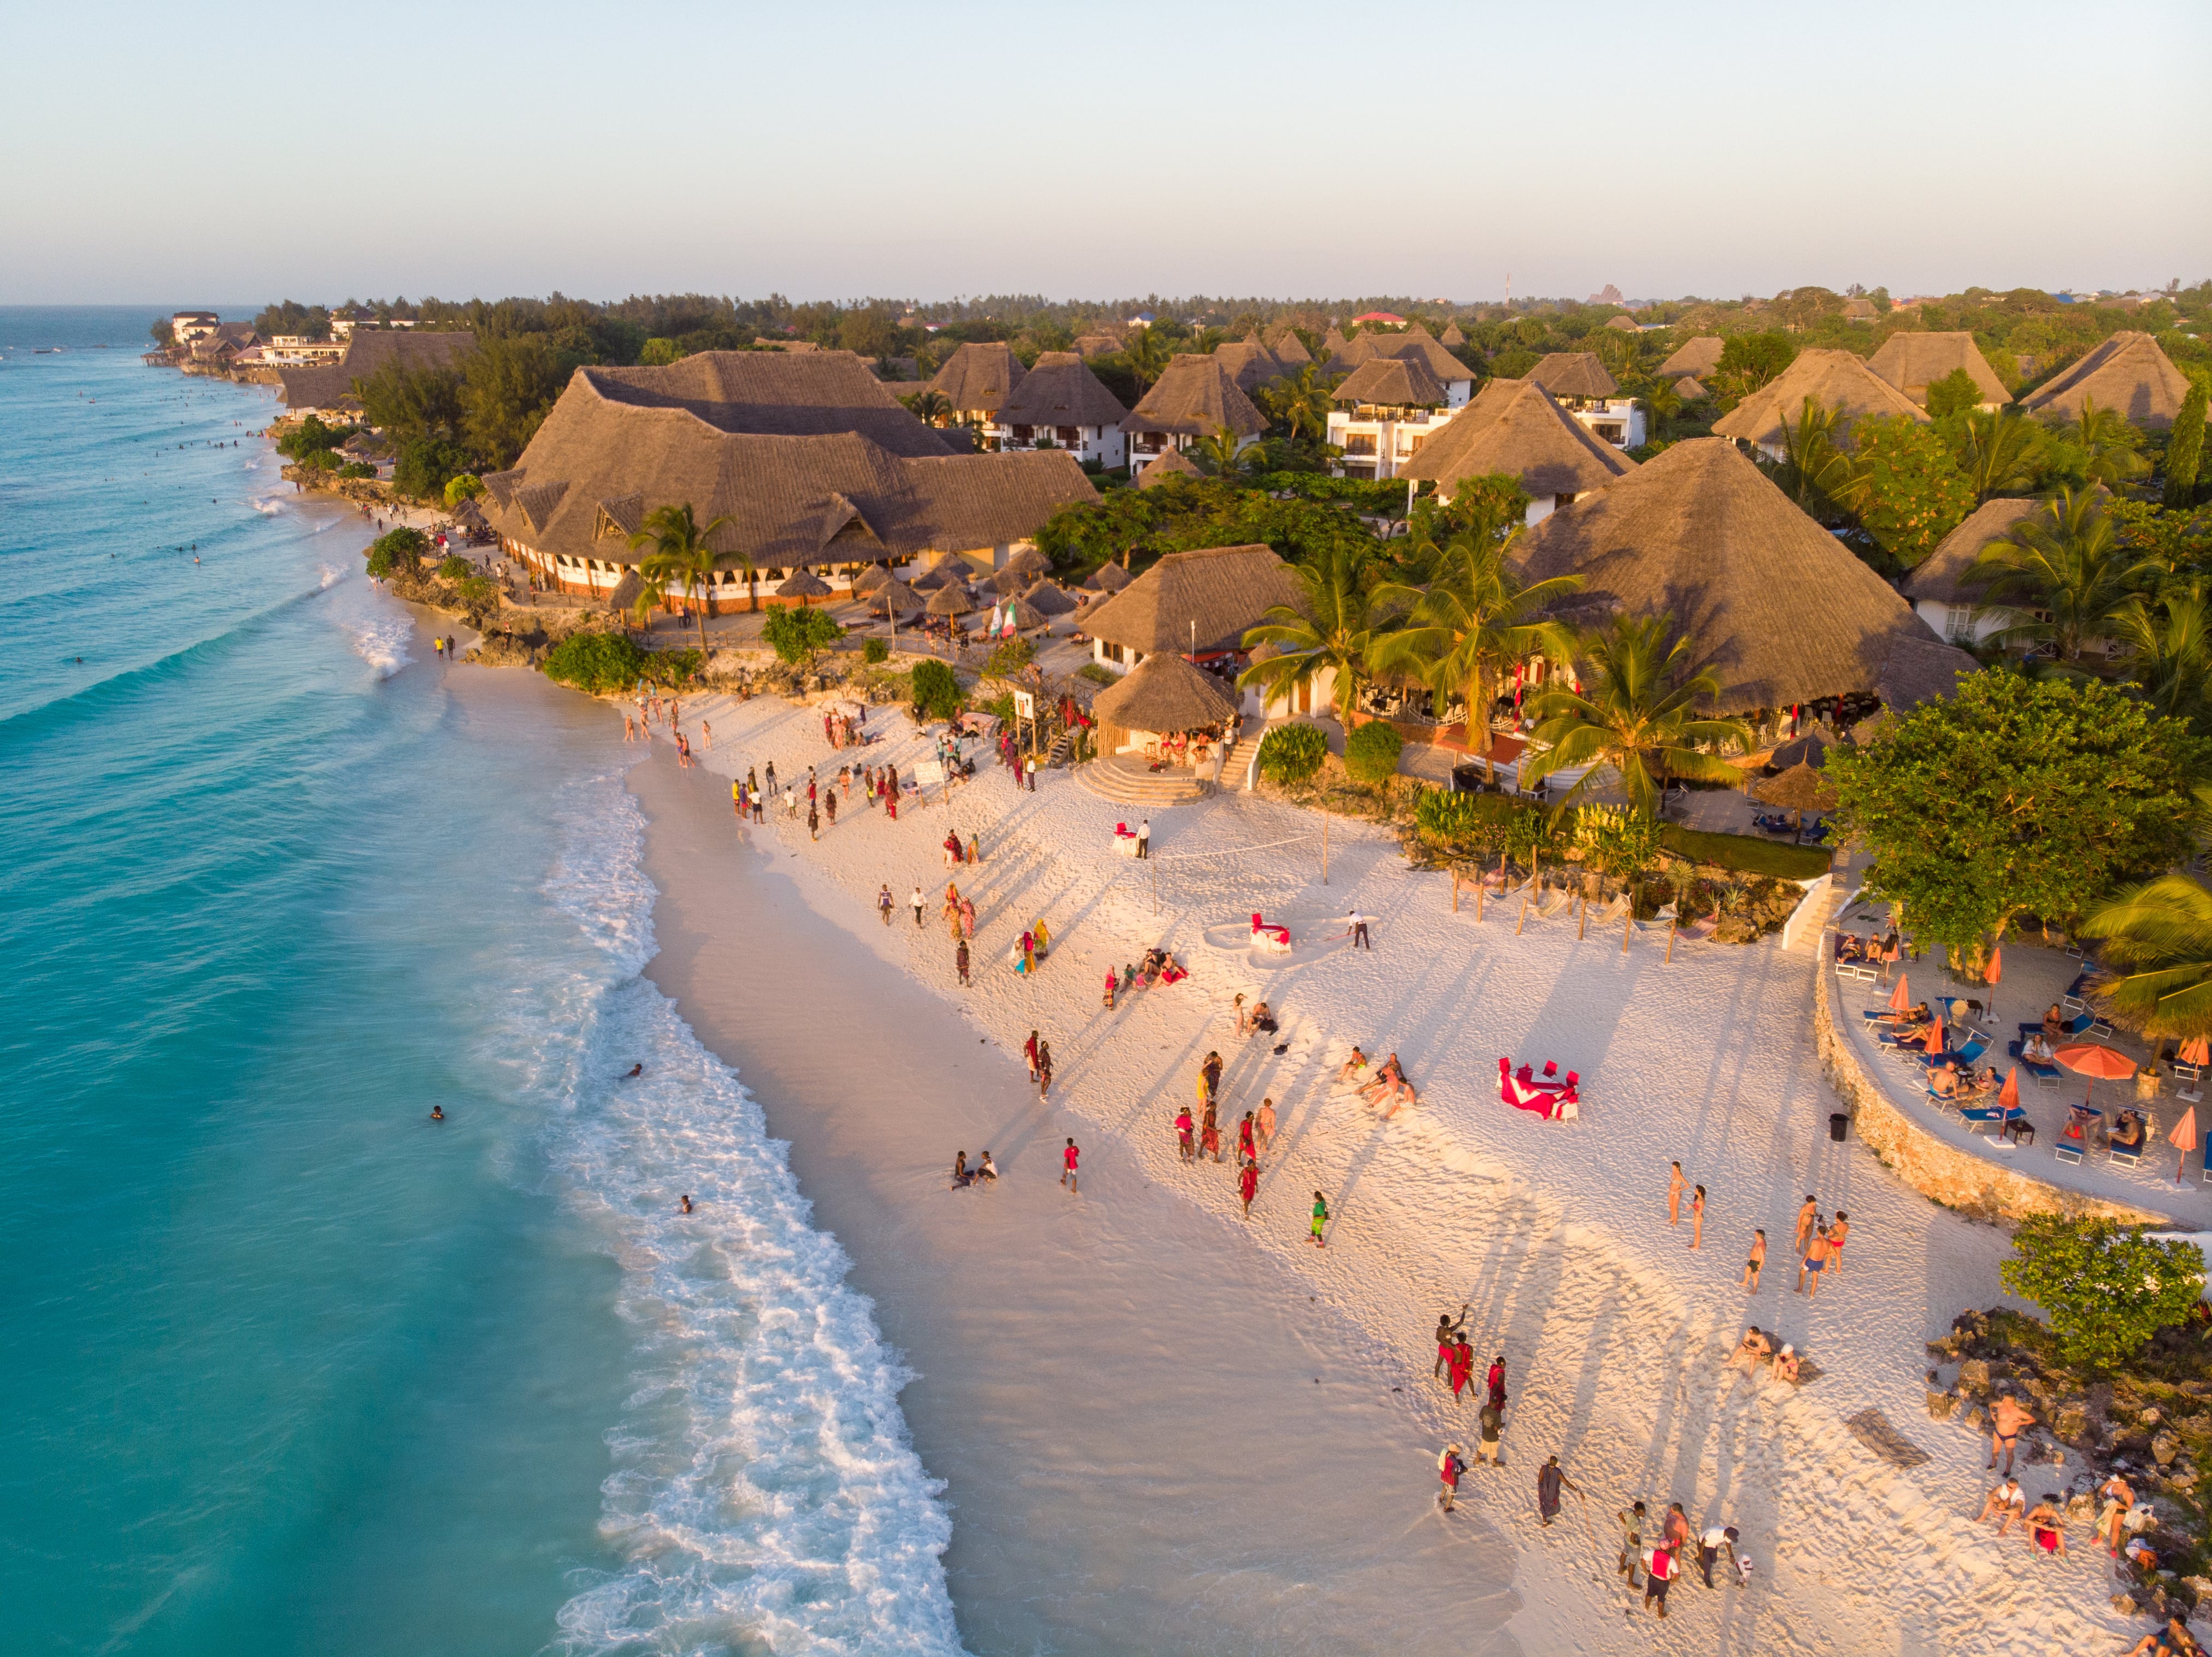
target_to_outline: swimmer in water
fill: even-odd
[[[691,1198],[687,1193],[681,1197],[680,1212],[688,1215],[693,1212],[693,1206]]]
[[[641,1062],[634,1065],[631,1070],[626,1074],[623,1079],[635,1079],[641,1075],[642,1065]]]
[[[429,1115],[431,1119],[436,1121],[445,1120],[441,1106],[434,1104]]]

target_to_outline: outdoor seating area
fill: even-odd
[[[1914,960],[1912,936],[1890,928],[1884,905],[1850,904],[1841,911],[1824,955],[1837,980],[1838,1032],[1858,1046],[1863,1067],[1905,1113],[1938,1137],[2053,1184],[2212,1228],[2212,1200],[2205,1173],[2206,1120],[2197,1115],[2206,1044],[2146,1044],[2102,1020],[2087,996],[2094,963],[2080,953],[2014,938],[2003,944],[1996,984],[1963,984],[1947,971],[1935,951]],[[2003,1010],[2039,1014],[2034,1019],[2004,1018]]]

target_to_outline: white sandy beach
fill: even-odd
[[[1160,914],[1146,866],[1113,856],[1106,837],[1123,813],[1053,772],[1024,795],[994,765],[951,801],[953,821],[983,838],[986,862],[953,875],[978,904],[975,989],[958,988],[942,921],[944,805],[885,819],[854,804],[812,845],[801,821],[736,829],[726,777],[774,758],[781,778],[836,769],[814,710],[706,697],[684,703],[685,730],[715,729],[702,776],[682,776],[663,742],[632,783],[649,810],[661,980],[704,1041],[744,1069],[895,1342],[921,1374],[904,1397],[917,1447],[954,1502],[953,1591],[977,1649],[1486,1648],[1560,1651],[2016,1653],[2125,1648],[2100,1555],[2049,1563],[1975,1527],[1986,1445],[1922,1409],[1923,1346],[1961,1309],[1998,1302],[2004,1234],[1937,1209],[1825,1130],[1833,1103],[1810,1041],[1811,954],[1698,945],[1663,965],[1662,938],[1548,923],[1451,913],[1447,879],[1409,872],[1388,839],[1339,821],[1326,889],[1310,839],[1243,857],[1235,850],[1313,833],[1306,814],[1239,795],[1154,817]],[[1610,1516],[1633,1498],[1738,1527],[1756,1569],[1748,1588],[1682,1585],[1662,1625],[1616,1583]],[[1471,1472],[1458,1515],[1435,1513],[1433,1454],[1448,1436],[1471,1444],[1474,1416],[1430,1379],[1435,1316],[1466,1301],[1479,1358],[1503,1351],[1510,1371],[1504,1473]],[[1226,1057],[1225,1122],[1272,1094],[1283,1124],[1249,1224],[1237,1217],[1230,1164],[1180,1165],[1168,1123],[1209,1047]],[[1790,1228],[1805,1192],[1852,1215],[1850,1261],[1813,1301],[1790,1293]],[[1423,1103],[1385,1126],[1330,1079],[1350,1042],[1402,1055]],[[1553,1125],[1498,1103],[1498,1055],[1581,1071],[1582,1118]],[[1823,1374],[1799,1392],[1721,1369],[1747,1320],[1796,1342]],[[1103,974],[1162,941],[1193,977],[1100,1008]],[[1668,1159],[1711,1191],[1703,1252],[1664,1222]],[[1591,1495],[1549,1532],[1535,1525],[1534,1472],[1551,1452]],[[1279,968],[1228,947],[1256,909],[1291,926],[1301,947]],[[1844,1422],[1871,1408],[1931,1459],[1902,1471],[1865,1449]],[[1008,1178],[988,1197],[944,1189],[951,1152],[991,1145]],[[1283,1055],[1235,1037],[1230,998],[1266,995],[1283,1019]],[[1016,1050],[1032,1026],[1051,1039],[1060,1068],[1048,1113],[1036,1108]],[[1055,947],[1033,979],[1006,969],[1009,941],[1042,916]],[[903,713],[877,711],[872,762],[924,757]],[[1736,1286],[1753,1226],[1766,1228],[1773,1259],[1755,1299]],[[1085,1195],[1062,1201],[1055,1154],[1065,1133],[1084,1144]],[[1351,904],[1373,917],[1374,953],[1351,953],[1335,918]],[[1325,1252],[1306,1242],[1305,1209],[1319,1187],[1336,1215]],[[2062,1488],[2075,1468],[2023,1470],[2031,1494]],[[872,899],[887,880],[902,907],[885,930]],[[1071,1404],[1063,1422],[1032,1414],[1038,1393]],[[842,1100],[808,1121],[779,1100]],[[903,906],[917,881],[930,899],[925,928]]]

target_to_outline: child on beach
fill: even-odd
[[[1331,1217],[1323,1193],[1316,1189],[1313,1193],[1314,1198],[1310,1224],[1311,1240],[1317,1248],[1326,1246],[1324,1231]]]
[[[1187,1164],[1194,1161],[1194,1122],[1189,1108],[1186,1106],[1181,1108],[1174,1119],[1174,1126],[1178,1137],[1179,1148],[1182,1161]]]

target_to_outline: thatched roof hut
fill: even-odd
[[[921,596],[902,582],[893,579],[880,585],[867,600],[868,608],[872,614],[909,615],[922,609],[924,601]]]
[[[1223,344],[1212,354],[1248,395],[1255,393],[1259,387],[1280,376],[1285,370],[1281,360],[1262,342],[1256,329],[1243,341]]]
[[[885,564],[870,564],[852,580],[851,588],[855,595],[866,596],[895,578]]]
[[[1640,332],[1639,326],[1632,316],[1625,312],[1608,318],[1603,326],[1611,331],[1632,333]]]
[[[918,592],[928,593],[939,590],[949,584],[957,584],[963,582],[967,573],[966,567],[955,559],[948,558],[934,565],[914,580],[911,585]]]
[[[1493,380],[1399,470],[1403,478],[1435,480],[1443,494],[1450,495],[1465,478],[1501,472],[1517,478],[1523,490],[1536,499],[1598,490],[1637,469],[1637,463],[1624,453],[1599,440],[1565,412],[1542,387],[1528,381]]]
[[[1684,342],[1660,366],[1656,372],[1662,377],[1672,375],[1706,375],[1717,371],[1719,367],[1725,344],[1721,336],[1696,336]]]
[[[1217,356],[1178,353],[1132,412],[1121,421],[1121,429],[1126,433],[1167,433],[1207,438],[1225,427],[1239,436],[1256,436],[1266,430],[1267,420]]]
[[[2098,407],[2116,410],[2130,422],[2150,426],[2171,426],[2191,384],[2149,333],[2126,330],[2113,335],[2023,400],[2030,412],[2078,419],[2084,401],[2093,399]]]
[[[1814,348],[1803,350],[1777,379],[1749,396],[1713,425],[1715,435],[1778,449],[1784,444],[1784,422],[1796,423],[1808,396],[1820,406],[1838,410],[1847,423],[1866,417],[1901,416],[1924,423],[1929,417],[1901,392],[1872,371],[1864,359],[1846,350]],[[1849,447],[1848,430],[1839,441]]]
[[[928,383],[927,389],[945,396],[955,411],[995,414],[1023,381],[1024,371],[1006,342],[960,344]]]
[[[1960,522],[1905,579],[1899,588],[1908,601],[1973,605],[1986,599],[1986,591],[1966,585],[1962,577],[1975,565],[1985,546],[2008,537],[2023,523],[2040,513],[2047,504],[2044,500],[2002,497],[1988,500]]]
[[[932,458],[952,452],[943,435],[916,418],[855,353],[840,350],[803,353],[716,350],[695,353],[669,365],[580,369],[556,406],[577,401],[586,388],[603,405],[653,411],[683,410],[717,433],[763,436],[863,436],[895,455]],[[599,435],[627,447],[641,440],[608,430]],[[518,465],[533,464],[528,449]]]
[[[1005,567],[1009,570],[1024,572],[1036,576],[1048,575],[1051,567],[1049,559],[1033,545],[1023,547],[1012,555]]]
[[[1139,490],[1153,487],[1172,477],[1200,478],[1203,476],[1197,466],[1179,451],[1171,449],[1164,452],[1141,467],[1137,476],[1136,485]]]
[[[1083,583],[1084,587],[1097,592],[1111,594],[1121,591],[1131,584],[1133,579],[1125,569],[1120,565],[1109,562],[1099,568]]]
[[[931,615],[950,618],[970,613],[979,607],[963,586],[956,582],[943,586],[928,599],[925,607]]]
[[[1707,388],[1694,376],[1685,375],[1675,381],[1674,387],[1674,392],[1686,402],[1701,400],[1708,394]]]
[[[1561,608],[1572,619],[1596,622],[1610,611],[1672,615],[1676,629],[1693,641],[1696,661],[1720,680],[1719,710],[1746,714],[1852,693],[1874,694],[1897,706],[1950,693],[1957,673],[1975,667],[1972,656],[1940,641],[1888,585],[1793,503],[1731,442],[1711,439],[1680,442],[1588,500],[1535,526],[1519,543],[1522,572],[1529,580],[1580,573],[1587,586]]]
[[[778,585],[775,590],[775,595],[781,598],[807,600],[832,596],[834,590],[828,582],[807,570],[800,569]]]
[[[1006,425],[1115,427],[1128,412],[1076,352],[1042,353],[998,409],[998,421]]]
[[[1448,349],[1462,348],[1466,343],[1465,336],[1455,320],[1448,322],[1443,332],[1438,337],[1438,343]]]
[[[1038,581],[1020,595],[1024,602],[1040,613],[1048,616],[1071,613],[1079,607],[1078,600],[1060,586],[1049,581]]]
[[[1971,332],[1893,333],[1868,360],[1868,368],[1924,409],[1929,385],[1963,368],[1974,381],[1983,404],[2002,405],[2009,400],[2009,393],[1981,354]]]
[[[1276,332],[1269,347],[1287,372],[1295,373],[1297,369],[1312,362],[1312,356],[1297,333],[1291,328],[1285,327]]]
[[[1542,358],[1524,377],[1543,387],[1554,398],[1609,399],[1620,395],[1620,387],[1595,352],[1554,352]]]
[[[1121,746],[1129,732],[1170,733],[1196,729],[1237,718],[1237,700],[1214,679],[1172,650],[1163,650],[1148,657],[1114,685],[1098,693],[1091,711],[1102,728],[1102,745],[1109,749]]]
[[[1012,596],[1024,589],[1035,579],[1030,573],[1010,567],[998,570],[982,583],[1001,597]]]
[[[1814,730],[1811,730],[1774,748],[1767,762],[1770,768],[1779,771],[1799,766],[1808,766],[1817,771],[1824,768],[1828,751],[1834,744]]]
[[[1299,602],[1304,589],[1281,559],[1266,545],[1251,545],[1168,554],[1121,593],[1089,612],[1083,629],[1093,637],[1148,655],[1161,651],[1202,652],[1240,648],[1243,632],[1261,623],[1268,607]]]
[[[1012,612],[1017,631],[1026,631],[1049,625],[1049,617],[1021,598],[1018,597],[1012,601]]]
[[[1417,324],[1402,332],[1364,332],[1338,352],[1333,353],[1327,366],[1331,374],[1350,374],[1372,360],[1419,361],[1441,385],[1473,380],[1474,371],[1447,350],[1425,328]]]
[[[1358,365],[1330,394],[1339,408],[1351,408],[1359,405],[1404,407],[1413,406],[1441,407],[1447,400],[1447,393],[1419,356],[1401,357],[1374,356]]]
[[[1796,811],[1831,811],[1837,807],[1838,796],[1834,785],[1810,764],[1799,763],[1776,777],[1754,783],[1751,791],[1755,798],[1765,804]]]

